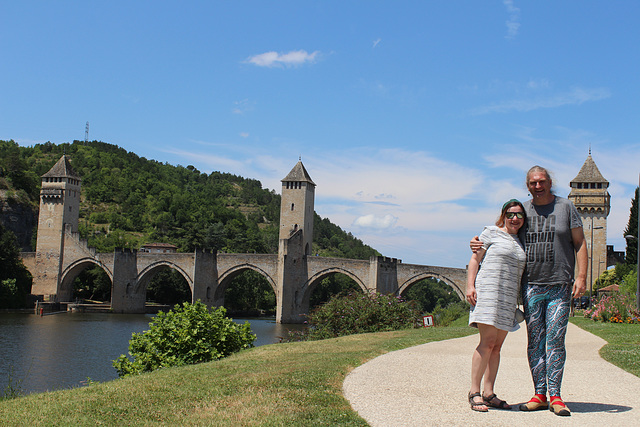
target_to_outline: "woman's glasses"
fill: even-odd
[[[517,219],[522,219],[524,218],[524,214],[521,212],[508,212],[507,211],[506,216],[508,219],[512,219],[515,217],[519,218]]]

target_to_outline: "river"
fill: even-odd
[[[23,313],[0,313],[0,395],[4,394],[8,386],[25,394],[83,386],[89,380],[102,382],[112,380],[119,377],[111,362],[121,354],[128,355],[128,344],[132,333],[146,331],[153,315],[100,314],[64,312],[42,316]],[[278,325],[273,318],[257,318],[255,319],[234,319],[239,323],[250,322],[253,333],[257,335],[255,346],[277,343],[280,337],[286,335],[287,329],[301,329],[302,325]]]

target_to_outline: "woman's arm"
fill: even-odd
[[[486,252],[485,248],[480,248],[477,252],[473,253],[469,262],[467,273],[467,277],[466,298],[469,303],[473,306],[475,306],[477,301],[477,295],[475,287],[475,282],[477,274],[478,273],[480,264]]]

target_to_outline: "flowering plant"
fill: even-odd
[[[594,303],[591,308],[584,311],[584,316],[593,320],[598,321],[616,323],[640,323],[640,313],[635,307],[635,302],[631,295],[618,294],[616,295],[604,296]]]

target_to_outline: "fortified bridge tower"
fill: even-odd
[[[572,201],[579,213],[582,219],[589,260],[589,269],[587,279],[588,290],[591,290],[594,282],[604,270],[608,268],[606,240],[607,236],[607,217],[610,211],[610,197],[608,190],[609,183],[600,172],[592,158],[589,150],[589,154],[578,174],[570,183],[571,189],[568,199]]]
[[[298,303],[302,298],[302,290],[298,286],[307,282],[308,278],[308,257],[311,253],[313,232],[314,213],[315,184],[311,179],[303,164],[300,160],[282,181],[279,243],[277,285],[276,289],[277,308],[276,317],[282,323],[293,323],[298,322],[299,313]]]
[[[35,261],[35,270],[32,293],[36,295],[42,295],[47,299],[51,296],[58,294],[58,287],[63,267],[63,258],[65,250],[65,231],[70,234],[78,232],[78,226],[81,179],[73,170],[66,155],[63,155],[55,165],[46,173],[42,177]]]

